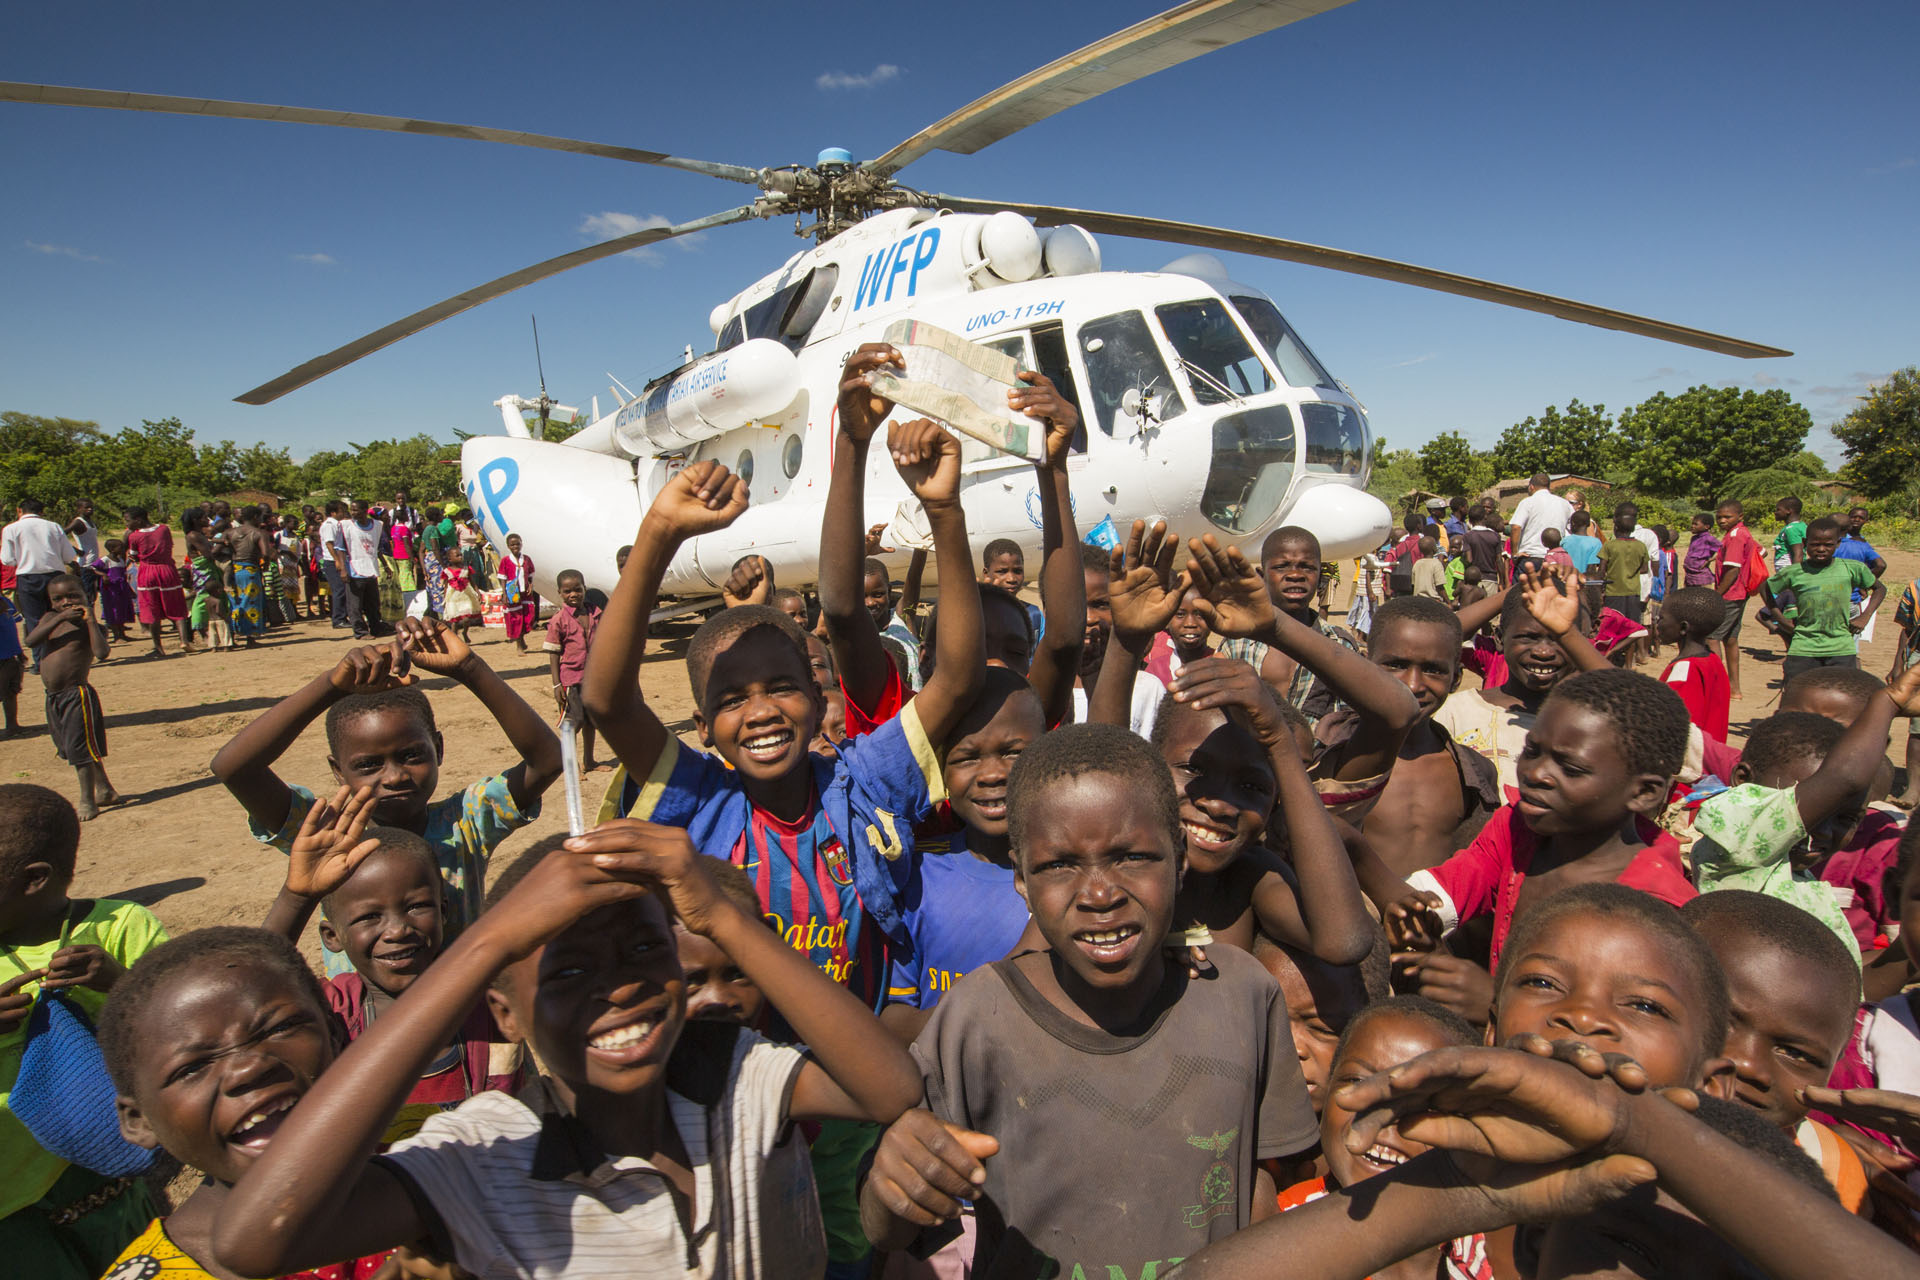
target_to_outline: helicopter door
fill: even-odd
[[[1078,327],[1078,343],[1087,374],[1083,413],[1090,408],[1101,431],[1111,437],[1132,438],[1151,427],[1183,414],[1187,408],[1142,312],[1127,311],[1089,321]]]

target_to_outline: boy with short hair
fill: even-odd
[[[377,786],[373,821],[421,835],[433,850],[447,890],[447,935],[454,938],[480,913],[486,862],[504,839],[539,816],[540,796],[562,773],[558,740],[539,715],[452,631],[437,620],[405,619],[389,644],[360,647],[245,727],[214,758],[211,769],[245,809],[254,839],[287,853],[316,797],[313,790],[281,781],[271,766],[323,711],[334,785]],[[453,795],[435,801],[444,746],[428,698],[415,688],[414,666],[464,685],[493,716],[520,759],[503,773],[479,780]],[[338,953],[326,953],[328,977],[351,971]]]
[[[155,1211],[151,1196],[138,1178],[108,1179],[47,1152],[5,1105],[16,1082],[33,1007],[41,997],[61,993],[91,1019],[98,1017],[107,995],[140,956],[167,939],[164,928],[148,908],[126,900],[71,898],[81,828],[73,805],[45,787],[0,783],[0,1254],[13,1274],[53,1280],[95,1280],[142,1230]]]
[[[109,657],[109,642],[103,629],[90,613],[80,580],[66,573],[51,576],[46,585],[48,609],[23,642],[39,656],[39,668],[45,691],[45,716],[57,756],[75,768],[79,794],[78,811],[81,822],[97,817],[100,807],[121,802],[103,768],[107,747],[101,700],[89,680],[91,664]]]
[[[1281,526],[1263,540],[1259,568],[1273,607],[1289,619],[1358,654],[1362,648],[1360,639],[1351,629],[1320,618],[1312,603],[1322,557],[1319,540],[1311,531],[1299,526]],[[1311,668],[1260,639],[1239,636],[1224,643],[1219,652],[1250,663],[1278,694],[1304,713],[1310,724],[1331,713],[1340,702],[1334,690]],[[1411,556],[1418,542],[1412,533],[1402,544]]]
[[[1423,536],[1419,543],[1420,559],[1413,565],[1413,594],[1417,596],[1445,600],[1448,594],[1446,588],[1447,567],[1445,562],[1438,557],[1438,543],[1430,536]]]
[[[1779,633],[1789,641],[1783,669],[1788,680],[1816,666],[1858,666],[1858,633],[1867,625],[1885,597],[1885,588],[1867,565],[1857,560],[1839,560],[1835,554],[1842,530],[1841,521],[1824,515],[1807,527],[1803,553],[1760,586],[1769,609],[1777,609],[1777,595],[1791,590],[1798,608],[1793,617],[1779,622]],[[1869,592],[1859,616],[1853,614],[1852,597],[1855,590]]]
[[[1313,1144],[1315,1130],[1277,985],[1249,955],[1229,947],[1209,953],[1216,973],[1200,981],[1162,955],[1179,877],[1181,832],[1169,773],[1148,744],[1115,725],[1077,725],[1056,730],[1022,755],[1011,784],[1012,840],[1021,889],[1050,948],[999,962],[956,983],[913,1048],[926,1077],[927,1110],[910,1110],[884,1137],[861,1197],[863,1224],[876,1247],[903,1248],[925,1227],[952,1220],[970,1200],[979,1226],[973,1272],[984,1279],[1159,1270],[1246,1225],[1275,1192],[1259,1160],[1291,1156]],[[1124,1179],[1088,1175],[1127,1169]]]
[[[592,719],[580,698],[580,688],[594,636],[604,610],[587,603],[584,576],[577,570],[563,570],[556,579],[562,606],[550,620],[542,647],[548,656],[552,693],[562,717],[562,729],[570,733],[577,724],[582,744],[581,770],[588,773],[605,767],[594,760],[595,733]]]
[[[1726,601],[1707,587],[1691,586],[1672,591],[1665,599],[1654,629],[1658,643],[1676,645],[1678,652],[1659,677],[1663,683],[1674,689],[1686,706],[1691,720],[1707,737],[1722,743],[1727,740],[1731,701],[1726,667],[1706,641],[1724,618]]]
[[[1851,949],[1817,919],[1796,906],[1757,892],[1730,889],[1702,895],[1682,908],[1681,917],[1704,938],[1717,957],[1728,983],[1730,1022],[1722,1053],[1732,1061],[1733,1100],[1750,1108],[1795,1139],[1802,1149],[1820,1162],[1845,1207],[1858,1213],[1866,1197],[1867,1179],[1859,1158],[1830,1128],[1808,1117],[1803,1089],[1824,1086],[1852,1034],[1861,994],[1860,972]]]
[[[1532,906],[1567,886],[1617,882],[1678,906],[1696,895],[1684,872],[1676,839],[1653,824],[1684,757],[1688,722],[1683,703],[1659,682],[1633,672],[1610,669],[1580,673],[1558,685],[1530,730],[1518,772],[1519,800],[1496,813],[1472,844],[1437,867],[1408,876],[1408,892],[1384,909],[1384,923],[1396,947],[1435,950],[1441,934],[1480,914],[1494,915],[1489,967],[1497,976],[1509,933]]]
[[[1605,574],[1604,606],[1622,614],[1638,625],[1643,619],[1643,603],[1640,591],[1640,576],[1651,571],[1650,556],[1643,542],[1634,536],[1636,525],[1632,516],[1621,513],[1615,516],[1613,523],[1613,538],[1602,547],[1600,560]]]
[[[430,1237],[441,1255],[479,1276],[818,1275],[823,1262],[818,1208],[804,1183],[769,1177],[776,1151],[798,1119],[838,1116],[888,1122],[915,1099],[913,1063],[856,1000],[719,890],[684,830],[619,820],[551,850],[538,845],[501,879],[489,910],[302,1096],[221,1207],[212,1229],[215,1255],[239,1274],[265,1275]],[[515,1096],[490,1091],[430,1120],[417,1135],[370,1161],[366,1152],[394,1105],[483,994],[510,1035],[529,1040],[548,1073]],[[807,1054],[721,1022],[687,1023],[684,978],[672,942],[674,918],[719,945],[805,1038]]]
[[[990,541],[983,550],[981,581],[983,585],[994,585],[1017,596],[1025,588],[1027,581],[1024,564],[1024,552],[1018,543],[1009,538],[997,538]],[[1032,604],[1025,604],[1036,642],[1045,634],[1045,617],[1043,608]]]
[[[1716,510],[1715,519],[1722,536],[1714,561],[1715,589],[1729,604],[1721,624],[1708,639],[1717,644],[1728,672],[1731,696],[1735,701],[1741,698],[1738,641],[1749,592],[1745,581],[1749,564],[1763,554],[1743,522],[1743,507],[1737,500],[1726,500]]]

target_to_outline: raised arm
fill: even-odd
[[[670,896],[677,921],[689,931],[709,938],[763,993],[807,1047],[817,1066],[810,1064],[795,1083],[790,1112],[800,1118],[846,1118],[889,1124],[921,1099],[922,1079],[909,1054],[861,1001],[720,891],[708,869],[710,860],[696,853],[684,829],[621,818],[567,842],[567,850],[587,855],[608,875],[658,882]]]
[[[278,832],[285,824],[292,804],[292,792],[271,767],[310,724],[337,700],[354,694],[371,693],[417,683],[418,677],[410,673],[411,659],[396,636],[387,644],[356,647],[331,668],[270,708],[243,729],[217,753],[211,764],[212,771],[246,810],[252,823],[263,832]]]
[[[1886,752],[1889,732],[1895,717],[1920,714],[1920,666],[1901,671],[1890,685],[1872,694],[1862,714],[1851,724],[1815,772],[1795,787],[1796,803],[1804,826],[1816,827],[1865,791],[1872,781]]]
[[[1577,626],[1580,598],[1577,580],[1570,586],[1564,566],[1545,566],[1542,574],[1531,569],[1523,570],[1513,589],[1522,591],[1528,611],[1554,636],[1576,671],[1607,670],[1611,665]]]
[[[1376,777],[1390,770],[1405,736],[1419,718],[1418,704],[1402,683],[1360,654],[1274,608],[1258,569],[1235,547],[1224,547],[1210,534],[1189,542],[1189,572],[1209,611],[1214,628],[1224,636],[1253,638],[1283,652],[1321,678],[1358,713],[1358,726],[1337,760],[1322,769],[1326,776],[1346,780]]]
[[[648,625],[665,574],[680,546],[689,538],[728,526],[747,508],[748,486],[718,463],[708,460],[691,464],[669,479],[638,528],[629,558],[598,626],[583,677],[582,698],[598,729],[636,781],[647,778],[667,741],[668,731],[641,694],[639,675]]]
[[[418,668],[454,679],[476,697],[501,727],[520,762],[510,767],[505,774],[515,805],[523,808],[534,803],[563,772],[559,740],[541,716],[454,632],[440,621],[408,618],[397,623],[397,637]]]
[[[310,808],[291,847],[285,882],[261,927],[298,944],[312,913],[322,900],[342,886],[362,861],[381,846],[377,838],[364,838],[364,831],[373,813],[374,787],[369,784],[356,793],[343,785],[330,800],[318,800]]]
[[[890,426],[888,446],[895,466],[924,509],[932,532],[941,593],[941,620],[936,640],[934,673],[915,698],[916,713],[931,743],[940,746],[976,697],[984,680],[985,645],[979,588],[972,574],[972,556],[959,494],[961,450],[958,440],[939,424],[924,418]]]
[[[818,593],[829,646],[842,683],[856,707],[876,709],[884,693],[892,661],[881,644],[879,628],[865,608],[863,587],[866,538],[864,504],[864,486],[872,437],[894,408],[892,402],[874,394],[869,385],[871,374],[889,364],[904,371],[904,357],[890,344],[863,344],[843,366],[836,411],[837,429],[833,446],[830,478],[820,538]]]
[[[1509,593],[1513,586],[1491,588],[1482,600],[1460,607],[1456,612],[1456,617],[1460,624],[1463,635],[1470,640],[1480,629],[1500,615]]]
[[[1047,430],[1044,459],[1035,466],[1042,532],[1042,561],[1039,579],[1045,628],[1031,659],[1029,678],[1049,726],[1064,722],[1070,711],[1085,629],[1085,585],[1066,463],[1080,419],[1077,410],[1042,372],[1024,371],[1019,375],[1030,386],[1007,393],[1011,409],[1042,421]]]
[[[1187,576],[1172,568],[1179,548],[1178,536],[1169,532],[1165,521],[1157,521],[1150,530],[1142,519],[1132,523],[1127,540],[1110,553],[1110,588],[1111,634],[1095,684],[1088,698],[1088,722],[1130,727],[1133,683],[1156,635],[1167,626],[1187,587]],[[1084,575],[1079,571],[1076,551],[1076,573],[1084,593]]]

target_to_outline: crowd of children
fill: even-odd
[[[1031,373],[1008,405],[1040,422],[1038,608],[1018,545],[969,543],[959,442],[936,422],[902,419],[870,383],[899,353],[869,344],[843,370],[819,558],[818,608],[746,556],[685,648],[693,730],[672,733],[642,687],[642,658],[664,573],[685,544],[746,510],[746,481],[712,460],[679,469],[649,506],[605,600],[565,569],[543,645],[562,728],[615,767],[595,825],[501,853],[569,768],[567,744],[467,643],[445,589],[467,554],[439,530],[407,545],[438,616],[400,619],[242,728],[211,765],[285,872],[259,921],[167,936],[142,906],[71,897],[82,814],[44,788],[0,784],[0,1255],[33,1277],[639,1276],[1162,1280],[1169,1275],[1415,1280],[1647,1275],[1920,1274],[1920,887],[1920,835],[1885,805],[1892,727],[1920,719],[1920,666],[1871,677],[1834,647],[1880,604],[1879,572],[1822,519],[1782,543],[1783,567],[1745,557],[1736,507],[1682,549],[1623,505],[1600,532],[1542,483],[1504,534],[1488,504],[1439,504],[1362,576],[1346,627],[1327,618],[1323,548],[1308,529],[1282,527],[1254,551],[1137,523],[1110,553],[1079,541],[1066,465],[1080,417],[1068,392]],[[86,666],[109,642],[74,582],[56,582],[33,635],[87,804],[110,803]],[[917,572],[897,595],[864,516],[869,454],[880,445],[924,512],[940,599],[921,615]],[[1730,743],[1731,642],[1750,594],[1791,644],[1782,708]],[[450,678],[493,715],[517,762],[441,795],[444,745],[420,673]],[[281,779],[277,762],[320,719],[332,778]],[[533,566],[512,543],[497,570],[515,610],[529,605]],[[1676,648],[1660,678],[1632,670],[1632,644]],[[316,915],[323,979],[299,953]],[[175,1167],[199,1175],[188,1195],[164,1194]]]

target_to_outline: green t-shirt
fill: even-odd
[[[1773,546],[1775,571],[1784,569],[1793,562],[1790,548],[1804,545],[1807,531],[1807,523],[1798,519],[1784,526],[1776,536]]]
[[[1793,656],[1830,657],[1856,654],[1857,638],[1850,627],[1853,590],[1869,591],[1876,580],[1870,568],[1862,562],[1836,559],[1822,569],[1814,570],[1804,561],[1778,571],[1768,581],[1767,587],[1777,599],[1783,590],[1792,590],[1796,596],[1795,630],[1787,652]]]
[[[0,1219],[42,1198],[68,1167],[66,1161],[40,1147],[26,1127],[5,1107],[17,1077],[27,1037],[25,1024],[0,1037],[0,1172]],[[146,907],[124,900],[99,899],[70,932],[68,945],[97,945],[125,969],[167,938],[159,920]],[[0,952],[0,983],[14,978],[25,971],[44,968],[60,945],[57,938],[31,946],[16,946]],[[96,1020],[107,996],[84,986],[65,990],[75,1004]],[[23,990],[38,996],[40,984],[29,982]]]
[[[1615,539],[1606,543],[1601,550],[1600,562],[1605,572],[1605,594],[1611,596],[1638,596],[1640,592],[1639,576],[1648,571],[1650,562],[1646,548],[1638,539],[1629,537]]]

